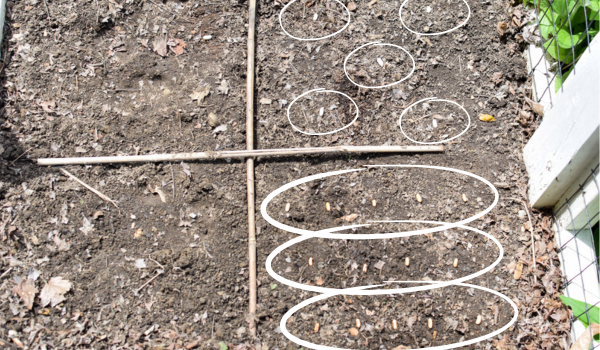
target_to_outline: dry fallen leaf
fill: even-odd
[[[183,54],[186,46],[185,42],[179,39],[170,39],[167,43],[168,46],[177,56]]]
[[[498,33],[501,37],[504,36],[504,35],[508,29],[509,28],[507,23],[503,22],[499,22],[497,25],[497,29],[496,27]]]
[[[354,220],[360,215],[356,214],[348,214],[350,215],[343,216],[339,219],[349,222],[355,221]]]
[[[374,263],[374,267],[380,270],[382,269],[385,264],[386,263],[380,260],[375,264]]]
[[[65,241],[61,239],[58,235],[54,235],[53,239],[57,247],[58,251],[65,251],[69,250],[69,244]]]
[[[483,114],[479,116],[479,118],[480,120],[486,122],[493,122],[497,120],[491,115]]]
[[[55,100],[49,100],[51,101],[46,101],[39,103],[39,107],[40,105],[44,111],[48,113],[53,113],[56,106],[56,104]]]
[[[167,41],[166,37],[162,36],[158,36],[156,37],[155,37],[152,44],[153,44],[153,50],[158,54],[163,57],[166,57],[168,53],[167,50]]]
[[[523,263],[519,261],[515,270],[513,277],[516,280],[520,279],[522,274],[523,268]]]
[[[193,93],[189,95],[192,100],[197,100],[199,105],[203,102],[205,97],[209,95],[210,91],[210,85],[207,85],[200,89],[193,92]]]
[[[91,223],[90,220],[85,217],[83,217],[82,225],[83,226],[78,229],[81,231],[86,235],[87,235],[93,231],[94,227]]]
[[[496,84],[500,84],[500,83],[502,80],[502,76],[503,76],[501,72],[497,72],[493,73],[491,78],[489,79]]]
[[[41,291],[40,296],[42,302],[42,306],[47,306],[49,303],[53,307],[65,300],[64,294],[71,289],[71,282],[67,280],[62,279],[62,277],[52,277],[48,282]]]
[[[270,105],[272,102],[272,100],[268,98],[263,97],[263,98],[260,99],[260,104],[263,105]]]
[[[600,325],[598,324],[592,323],[571,347],[570,350],[588,350],[593,336],[600,333]]]
[[[13,287],[13,291],[19,295],[25,304],[25,305],[30,311],[32,308],[35,295],[38,291],[33,280],[28,278],[23,280],[18,284]]]
[[[351,2],[349,3],[348,3],[347,7],[349,11],[354,11],[358,8],[357,7],[356,3],[352,2]]]

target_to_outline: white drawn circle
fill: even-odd
[[[319,89],[314,89],[306,92],[300,95],[293,100],[289,105],[287,109],[287,117],[289,122],[293,129],[299,132],[307,135],[318,136],[332,134],[336,132],[341,131],[347,128],[353,124],[357,120],[359,116],[359,110],[357,105],[355,101],[347,95],[341,92],[336,91],[332,90],[326,90],[322,88],[317,88]],[[340,94],[350,100],[354,105],[356,109],[356,115],[354,119],[350,123],[346,125],[341,128],[331,131],[322,133],[314,133],[306,132],[301,130],[292,123],[290,116],[290,110],[292,106],[297,100],[306,95],[313,92],[321,92],[326,93],[328,92]]]
[[[287,312],[283,316],[280,323],[280,330],[288,339],[301,346],[318,350],[348,350],[348,349],[319,345],[300,339],[292,334],[287,329],[287,321],[293,314],[305,307],[319,301],[341,294],[348,295],[348,291],[353,290],[360,290],[364,293],[359,295],[372,295],[367,293],[368,291],[363,289],[377,286],[368,286],[364,287],[347,289],[342,293],[327,293],[310,298],[293,307]],[[493,337],[505,331],[515,323],[518,317],[518,309],[516,304],[508,297],[494,290],[484,287],[476,285],[464,283],[457,283],[453,285],[478,289],[495,295],[502,298],[511,305],[514,311],[513,318],[505,325],[499,329],[486,335],[457,343],[432,347],[428,347],[429,350],[445,350],[470,345]],[[388,294],[400,294],[409,293],[405,290],[396,293],[393,289],[388,289]],[[415,349],[407,349],[410,350],[417,350]]]
[[[413,142],[420,144],[428,145],[445,143],[455,139],[461,136],[467,131],[470,126],[471,119],[469,114],[465,108],[456,102],[448,100],[442,99],[438,99],[435,97],[429,97],[431,98],[426,98],[418,101],[412,104],[406,108],[404,110],[401,114],[398,121],[399,126],[402,133],[406,138]],[[405,113],[409,110],[414,106],[425,101],[434,102],[446,102],[454,104],[462,109],[466,113],[468,120],[467,126],[462,132],[455,136],[451,138],[442,141],[430,142],[422,142],[414,140],[408,136],[404,131],[402,127],[402,119]]]
[[[302,41],[316,41],[328,38],[336,35],[340,33],[346,29],[350,23],[351,17],[350,11],[348,9],[340,0],[333,0],[343,6],[348,16],[348,20],[344,27],[336,32],[322,37],[316,38],[299,38],[294,36],[287,32],[283,26],[282,21],[282,15],[286,10],[287,8],[298,0],[293,0],[283,7],[279,14],[279,20],[280,26],[284,33],[294,39]]]
[[[372,289],[373,286],[364,286],[370,287],[367,293],[363,290],[355,288],[332,288],[309,285],[296,282],[288,279],[276,273],[272,267],[272,260],[283,250],[308,239],[319,237],[317,231],[313,234],[308,234],[293,239],[279,246],[267,257],[266,264],[266,268],[269,275],[279,282],[288,286],[302,290],[320,293],[331,294],[362,295],[382,295],[391,293],[389,289]],[[494,242],[499,250],[498,258],[491,264],[485,268],[472,274],[448,281],[426,281],[432,285],[397,289],[393,292],[402,291],[402,293],[420,291],[434,289],[456,284],[469,280],[487,273],[500,263],[503,257],[504,251],[499,241],[491,235],[483,231],[468,226],[458,225],[456,228],[466,229],[485,236]],[[423,221],[415,220],[411,223],[438,224],[442,225],[448,223],[435,221]],[[424,283],[421,281],[392,281],[396,283]],[[381,239],[379,238],[373,238],[369,234],[367,239]],[[415,233],[416,234],[406,235],[402,237],[419,235]],[[342,238],[335,239],[347,239],[346,237]]]
[[[441,226],[411,231],[386,233],[358,234],[347,233],[345,234],[335,232],[361,227],[369,226],[372,224],[364,224],[341,226],[315,231],[302,229],[290,226],[276,220],[267,213],[267,206],[276,196],[294,187],[310,181],[351,172],[367,170],[366,168],[360,169],[352,169],[335,171],[308,176],[291,182],[280,187],[269,194],[263,201],[261,205],[261,214],[268,223],[282,230],[302,235],[307,235],[313,237],[332,239],[340,238],[345,239],[373,239],[396,238],[420,234],[431,233],[453,228],[473,221],[490,212],[499,201],[499,194],[496,188],[487,180],[477,175],[458,169],[437,166],[415,165],[402,165],[369,165],[365,167],[386,167],[409,168],[422,168],[448,171],[469,176],[482,182],[488,186],[494,194],[494,201],[489,207],[478,213],[470,217],[454,223],[445,223]],[[414,223],[414,220],[374,220],[373,223]]]
[[[347,55],[344,61],[344,65],[343,66],[346,77],[354,84],[362,88],[372,89],[376,89],[388,87],[399,83],[409,78],[413,73],[416,67],[414,58],[407,50],[400,46],[392,44],[386,43],[374,42],[370,42],[359,47],[354,50]],[[361,49],[369,45],[384,46],[390,46],[398,48],[404,51],[411,59],[413,65],[411,71],[407,76],[402,79],[392,83],[380,86],[367,86],[359,84],[353,81],[350,77],[347,71],[347,62],[351,55],[352,55]]]
[[[435,33],[421,33],[414,31],[407,27],[402,18],[402,10],[405,5],[409,0],[405,0],[400,7],[399,12],[399,17],[402,24],[407,30],[413,33],[418,35],[425,36],[442,35],[453,31],[465,25],[468,21],[470,17],[471,11],[469,6],[466,0],[462,0],[466,5],[468,9],[468,15],[466,19],[461,23],[457,26],[453,28],[443,32]]]

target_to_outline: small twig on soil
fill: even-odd
[[[162,265],[155,260],[153,259],[149,256],[149,259],[153,261],[154,262],[164,270],[166,270],[163,265]]]
[[[173,169],[172,164],[170,164],[170,168],[172,177],[172,184],[173,194],[173,198],[174,200],[176,195],[175,190],[175,185]]]
[[[32,149],[28,149],[20,155],[14,160],[8,165],[11,166],[24,155],[30,151]]]
[[[7,275],[12,269],[12,267],[11,267],[8,269],[3,273],[2,274],[1,276],[0,274],[0,279]]]
[[[526,201],[521,199],[513,198],[508,197],[507,199],[511,199],[513,200],[520,201],[523,205],[527,214],[530,226],[531,241],[532,261],[533,259],[532,266],[532,272],[534,279],[534,283],[538,284],[537,283],[537,277],[535,273],[536,266],[535,253],[535,244],[534,235],[533,231],[534,231],[532,222],[531,218]]]
[[[50,15],[49,6],[48,8],[47,2],[48,1],[44,0],[44,3],[48,18],[49,20],[51,16]]]
[[[70,173],[66,170],[62,168],[60,170],[66,175],[70,177],[97,195],[104,200],[109,202],[113,204],[117,209],[119,209],[116,203],[108,197],[97,190],[86,184],[82,181]]]
[[[157,274],[145,283],[139,288],[135,291],[135,294],[139,294],[139,292],[156,278],[160,275],[164,273],[165,272],[159,271]]]

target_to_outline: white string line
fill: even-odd
[[[359,109],[355,101],[350,97],[344,93],[333,90],[326,90],[322,88],[318,88],[306,92],[300,95],[293,100],[290,104],[287,109],[287,117],[289,122],[294,130],[307,135],[318,136],[326,135],[338,132],[343,130],[347,128],[353,124],[358,119],[359,115]],[[348,124],[338,129],[332,131],[321,133],[316,133],[306,132],[301,130],[292,123],[290,116],[290,110],[293,104],[298,100],[304,96],[313,92],[322,93],[334,93],[339,94],[349,99],[353,103],[356,108],[356,115],[354,119]]]
[[[470,126],[471,120],[470,116],[466,109],[461,105],[456,102],[450,100],[440,99],[433,97],[428,97],[430,98],[425,98],[414,103],[404,109],[399,118],[398,121],[399,126],[402,133],[406,138],[415,143],[426,145],[440,144],[448,142],[457,138],[464,134]],[[463,110],[467,116],[468,120],[466,128],[459,134],[451,138],[445,140],[433,142],[422,142],[414,140],[407,135],[404,131],[402,127],[402,119],[405,114],[414,106],[425,101],[434,102],[446,102],[454,104]]]
[[[322,37],[314,38],[302,38],[296,37],[291,34],[283,28],[282,19],[282,15],[287,9],[287,8],[298,0],[293,0],[282,8],[279,14],[279,22],[280,26],[284,33],[294,39],[302,41],[316,41],[328,38],[336,35],[340,33],[346,29],[350,23],[351,17],[350,11],[348,9],[340,0],[334,0],[342,6],[345,10],[348,16],[348,20],[344,27],[336,32]]]
[[[343,65],[345,76],[354,84],[362,88],[369,89],[376,89],[388,87],[399,83],[409,78],[413,74],[416,67],[415,61],[412,55],[407,50],[400,46],[392,44],[387,43],[375,42],[370,42],[359,47],[354,50],[347,55],[344,61],[344,65]],[[367,86],[359,84],[353,81],[350,77],[347,71],[347,62],[350,57],[351,56],[358,51],[370,45],[381,46],[389,46],[401,49],[409,56],[412,62],[412,68],[409,74],[405,77],[399,80],[389,84],[378,86]]]
[[[465,25],[468,21],[470,17],[471,13],[470,7],[469,6],[466,0],[461,0],[466,4],[468,11],[468,15],[466,19],[461,23],[455,27],[451,29],[442,32],[434,33],[422,33],[411,30],[404,22],[402,18],[402,10],[405,5],[409,0],[405,0],[400,7],[399,12],[399,17],[402,24],[407,30],[415,34],[423,36],[427,36],[442,35],[453,31]]]

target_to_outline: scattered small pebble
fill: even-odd
[[[349,332],[351,336],[358,336],[359,332],[356,328],[350,328]]]

